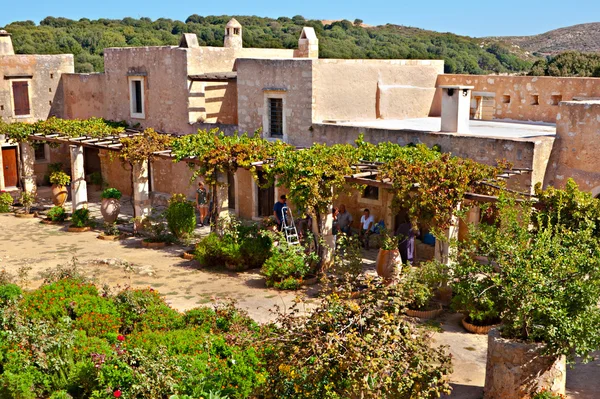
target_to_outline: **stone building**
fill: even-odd
[[[6,122],[22,121],[27,122],[32,122],[52,116],[62,116],[64,112],[63,84],[62,77],[64,73],[74,73],[74,60],[73,55],[15,55],[10,35],[5,30],[0,30],[0,99],[0,118]],[[42,178],[46,171],[47,165],[52,162],[58,162],[64,158],[64,154],[60,149],[55,150],[44,144],[37,146],[32,153],[28,153],[29,148],[25,148],[25,154],[13,143],[8,143],[0,135],[0,166],[0,190],[16,187],[26,181],[33,183],[34,174]],[[33,168],[23,169],[19,160],[22,156],[33,157],[35,161]]]
[[[361,133],[369,142],[389,141],[403,145],[411,143],[439,144],[443,151],[489,164],[505,158],[516,167],[530,172],[511,179],[511,187],[531,193],[536,182],[561,186],[569,176],[595,195],[600,194],[600,165],[595,156],[600,130],[600,79],[572,78],[449,75],[443,73],[444,62],[436,60],[343,60],[318,58],[318,40],[312,28],[303,28],[296,50],[243,48],[243,27],[233,19],[225,27],[224,47],[200,47],[195,34],[183,34],[179,46],[111,48],[104,50],[105,73],[73,74],[71,56],[2,56],[0,62],[1,70],[7,70],[5,57],[30,57],[35,60],[51,57],[40,72],[27,72],[30,65],[23,61],[11,70],[14,75],[32,74],[61,83],[46,93],[35,88],[32,103],[41,110],[33,115],[41,118],[53,114],[66,118],[102,117],[113,120],[125,120],[132,126],[179,134],[190,134],[200,129],[220,128],[224,133],[257,131],[265,138],[284,141],[301,147],[316,143],[352,143]],[[247,171],[241,170],[229,177],[229,207],[243,218],[259,218],[271,214],[272,202],[283,188],[260,189]],[[194,188],[190,183],[191,172],[184,163],[156,160],[150,166],[150,188],[155,202],[175,191],[193,196]],[[391,200],[385,191],[370,189],[342,198],[357,220],[361,208],[368,207],[389,226],[394,227],[394,217],[388,211]],[[108,184],[128,194],[131,190],[130,172],[101,152],[85,149],[86,164],[95,166]],[[9,88],[5,77],[0,94],[5,119],[14,120],[15,116],[6,99]],[[10,38],[3,34],[0,51],[9,51]],[[47,69],[58,63],[54,73]]]

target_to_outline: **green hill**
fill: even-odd
[[[514,52],[511,47],[495,41],[483,42],[479,39],[394,25],[363,27],[360,20],[353,22],[344,20],[325,25],[319,20],[306,20],[300,16],[273,19],[250,16],[234,16],[244,26],[243,39],[244,47],[275,48],[296,48],[302,26],[313,26],[320,41],[320,58],[422,59],[445,59],[447,73],[468,73],[473,74],[496,73],[514,73],[528,71],[532,63],[526,55]],[[148,18],[113,20],[105,19],[91,20],[84,18],[77,21],[64,18],[47,17],[37,25],[32,21],[13,22],[4,28],[13,34],[14,51],[23,54],[46,54],[71,53],[75,55],[76,71],[81,72],[103,71],[103,49],[107,47],[177,45],[181,34],[187,32],[196,33],[201,45],[222,46],[225,25],[232,16],[207,16],[191,15],[185,22],[161,18],[154,21]]]

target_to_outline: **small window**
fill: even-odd
[[[533,95],[531,96],[531,100],[530,104],[533,105],[539,105],[539,95]]]
[[[234,28],[234,35],[240,35],[240,28]]]
[[[50,73],[50,79],[53,79],[54,75],[53,73]]]
[[[272,136],[283,136],[283,99],[279,98],[269,98],[269,131]]]
[[[378,200],[379,198],[379,188],[375,186],[371,186],[367,185],[364,190],[362,194],[362,198],[367,199]]]
[[[552,105],[557,107],[562,100],[562,95],[552,95],[551,97]]]
[[[510,95],[503,95],[502,99],[502,103],[506,104],[510,104],[511,100],[511,99]]]
[[[14,116],[26,116],[30,115],[29,87],[28,82],[26,81],[16,81],[12,83],[13,94],[14,108]]]
[[[41,143],[34,146],[35,156],[35,161],[48,161],[46,149],[46,145],[42,143]]]
[[[52,93],[52,88],[49,88],[49,93]]]
[[[131,117],[134,118],[145,118],[144,99],[144,88],[143,86],[144,82],[144,78],[131,78],[130,81],[130,97],[131,105],[130,103]]]

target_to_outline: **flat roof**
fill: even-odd
[[[339,126],[346,126],[394,130],[405,130],[432,133],[452,134],[457,135],[502,138],[529,138],[543,136],[556,136],[556,124],[537,122],[529,122],[505,120],[495,120],[491,121],[475,120],[470,120],[469,124],[470,128],[470,132],[466,133],[459,132],[453,133],[440,132],[441,128],[441,118],[437,117],[429,117],[399,120],[386,119],[355,121],[336,121],[326,120],[321,123],[328,124],[333,124]]]

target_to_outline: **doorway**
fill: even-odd
[[[235,210],[236,206],[235,185],[235,174],[229,170],[228,175],[228,205],[229,209],[231,209]]]
[[[275,201],[274,184],[266,188],[262,188],[259,186],[266,184],[267,181],[262,172],[258,172],[258,179],[259,183],[257,187],[258,193],[258,217],[267,217],[273,215],[273,209]]]
[[[2,155],[4,178],[4,186],[8,188],[9,187],[16,187],[18,183],[18,175],[17,152],[17,147],[10,147],[8,148],[2,148]]]

